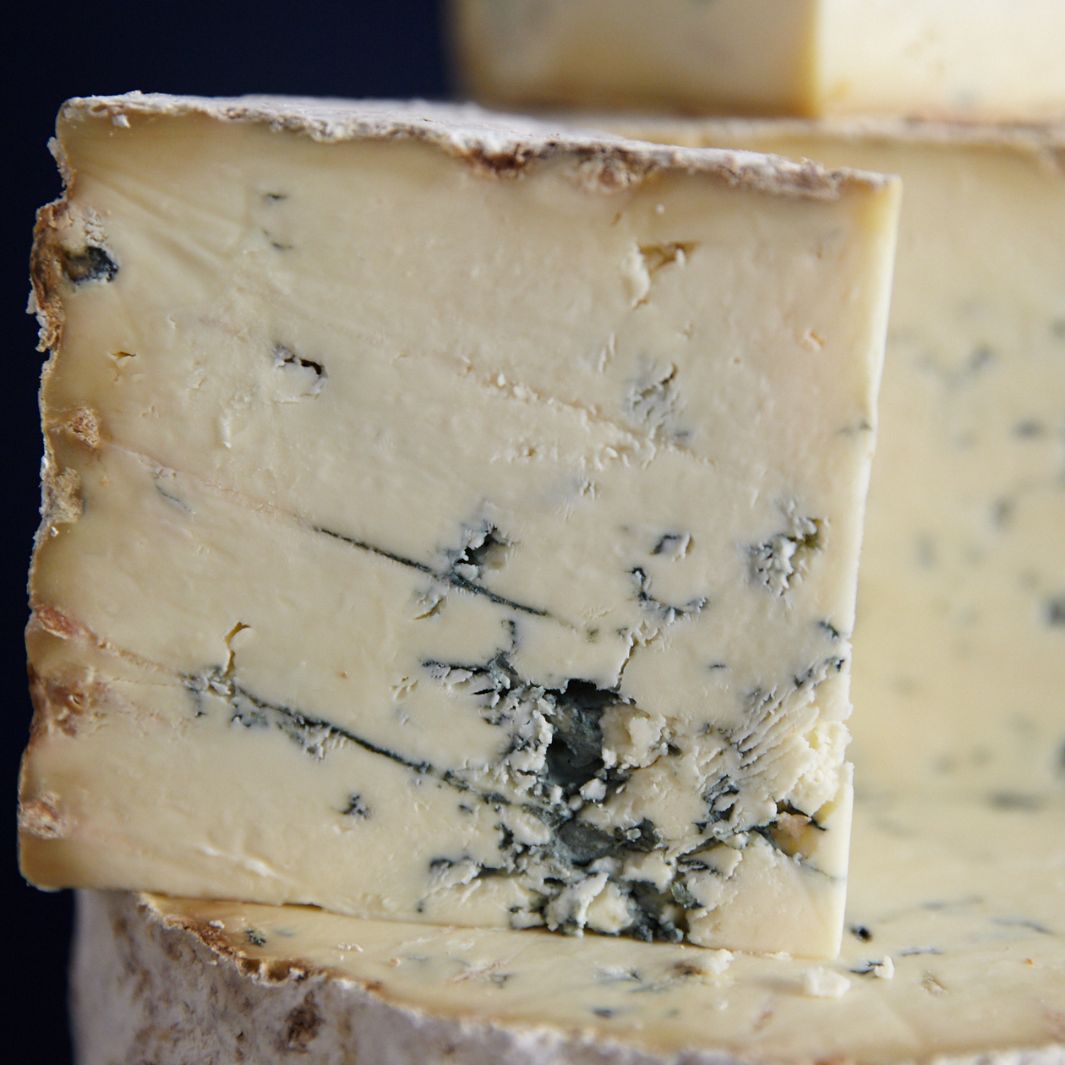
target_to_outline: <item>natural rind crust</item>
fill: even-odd
[[[131,118],[199,116],[220,121],[260,123],[326,143],[353,140],[420,140],[500,176],[515,176],[534,162],[567,155],[602,166],[601,172],[592,174],[605,189],[630,185],[661,169],[710,174],[731,185],[743,185],[772,194],[834,199],[848,185],[879,186],[892,180],[881,175],[847,169],[828,169],[809,162],[798,163],[778,157],[725,149],[700,150],[648,144],[519,116],[491,112],[469,104],[443,104],[423,101],[343,100],[273,96],[210,98],[133,92],[121,95],[69,99],[60,109],[58,126],[84,118],[105,118],[124,126]]]
[[[451,1065],[692,1065],[740,1065],[731,1055],[701,1052],[665,1058],[620,1045],[593,1041],[588,1033],[487,1025],[434,1016],[388,1002],[373,989],[296,960],[268,965],[237,952],[210,927],[163,916],[133,894],[78,892],[77,924],[71,978],[73,1032],[77,1065],[111,1065],[115,1062],[150,1061],[155,1065],[224,1065],[239,1059],[245,1065],[271,1065],[291,1061],[307,1065],[416,1065],[446,1060]],[[1034,1058],[1015,1065],[1038,1065]]]
[[[115,1062],[150,1061],[155,1065],[220,1065],[238,1060],[247,1065],[299,1062],[303,1065],[423,1065],[446,1060],[451,1065],[697,1065],[754,1065],[758,1058],[702,1049],[662,1056],[579,1031],[484,1024],[436,1016],[387,1001],[378,988],[357,983],[296,959],[266,963],[241,954],[212,927],[161,914],[145,898],[121,893],[80,892],[71,985],[76,1061],[81,1065],[111,1065]],[[1065,1048],[1054,1047],[937,1058],[929,1065],[1063,1065]]]

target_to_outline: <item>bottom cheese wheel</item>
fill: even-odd
[[[1016,796],[999,793],[928,801],[880,797],[859,803],[848,924],[842,956],[834,964],[589,935],[581,939],[534,931],[478,930],[359,920],[310,908],[81,892],[73,980],[75,1035],[80,1065],[299,1062],[303,1065],[724,1065],[900,1065],[905,1062],[961,1065],[1060,1065],[1065,1062],[1065,804],[1057,794]]]

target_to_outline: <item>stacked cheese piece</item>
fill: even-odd
[[[778,116],[932,116],[954,120],[1059,121],[1065,96],[1065,66],[1061,61],[1065,8],[1042,0],[750,0],[450,0],[458,77],[476,98],[507,107],[620,107],[628,110]]]
[[[67,198],[41,212],[34,258],[35,299],[52,353],[40,394],[46,441],[43,523],[31,574],[30,670],[37,715],[22,782],[23,869],[41,885],[144,889],[272,903],[312,903],[363,918],[582,933],[833,957],[842,931],[852,786],[844,756],[856,573],[895,239],[897,181],[743,153],[663,148],[442,108],[130,97],[69,102],[59,120]]]
[[[52,359],[42,394],[47,446],[44,523],[35,561],[30,650],[38,715],[23,784],[24,867],[35,881],[255,900],[231,903],[89,893],[82,896],[75,987],[82,1060],[241,1060],[534,1062],[907,1061],[999,1051],[1016,1061],[1057,1062],[1065,1055],[1065,745],[1060,710],[1065,573],[1052,548],[1065,526],[1065,183],[1060,129],[599,118],[595,124],[663,147],[449,110],[128,97],[68,104],[59,127],[69,195],[40,219],[34,284]],[[638,63],[602,62],[579,34],[604,25],[593,1],[455,5],[475,86],[493,99],[837,111],[913,108],[1036,117],[1062,106],[1055,80],[1012,77],[1009,64],[953,64],[921,83],[851,49],[855,4],[740,3],[688,4],[647,32],[645,5],[612,4],[603,54],[634,47]],[[867,171],[903,173],[906,196],[860,592],[854,675],[859,800],[846,936],[839,961],[851,783],[844,757],[854,591],[893,238],[895,185]],[[948,58],[967,45],[934,4],[916,28]],[[752,98],[756,55],[776,57],[773,94]],[[866,174],[788,163],[750,151],[809,157]],[[714,32],[710,65],[694,25]],[[265,904],[310,901],[337,913]],[[905,37],[905,9],[883,17]]]
[[[751,154],[656,148],[601,136],[567,135],[446,109],[184,101],[162,97],[71,102],[60,119],[69,196],[42,214],[36,249],[35,294],[54,352],[43,381],[45,515],[31,579],[30,661],[38,719],[23,777],[23,867],[36,882],[317,904],[362,918],[582,932],[831,957],[841,937],[851,797],[845,726],[858,553],[894,246],[897,182],[870,175],[830,172]]]

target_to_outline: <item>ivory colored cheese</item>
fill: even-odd
[[[317,904],[335,911],[388,920],[582,931],[829,956],[839,947],[852,784],[844,755],[857,555],[870,457],[898,192],[895,181],[736,153],[658,148],[427,105],[192,100],[135,96],[69,102],[58,126],[68,197],[41,213],[35,255],[36,302],[51,355],[42,386],[45,503],[31,581],[29,651],[37,715],[22,778],[22,867],[33,882]]]
[[[914,115],[1030,121],[1065,115],[1065,66],[1060,59],[1065,32],[1065,7],[1053,0],[709,0],[450,0],[457,78],[476,98],[499,104],[662,109],[700,113],[800,115]]]
[[[900,173],[905,189],[880,412],[880,432],[862,554],[856,646],[854,755],[862,788],[880,790],[904,784],[927,795],[970,788],[1008,802],[1045,787],[1065,788],[1065,330],[1065,126],[1021,129],[882,123],[727,122],[661,125],[636,119],[621,124],[638,136],[740,147]]]
[[[392,1065],[445,1061],[468,1065],[705,1065],[739,1062],[763,1065],[958,1063],[989,1065],[1061,1065],[1065,1060],[1065,804],[1047,794],[1024,810],[956,800],[931,804],[909,797],[858,805],[847,932],[840,961],[825,964],[596,937],[577,940],[502,930],[453,930],[337,917],[311,909],[83,893],[72,990],[81,1065],[133,1060],[137,1054],[160,1065],[183,1062],[284,1062]]]

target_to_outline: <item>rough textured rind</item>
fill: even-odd
[[[842,169],[835,170],[745,151],[699,150],[637,143],[516,115],[494,113],[469,104],[459,105],[422,101],[350,100],[251,95],[233,98],[209,98],[133,92],[126,95],[74,98],[66,102],[59,113],[59,125],[86,117],[110,117],[117,125],[133,116],[199,115],[224,121],[261,123],[326,142],[365,139],[425,141],[500,176],[516,176],[532,163],[564,153],[579,155],[592,165],[585,175],[608,188],[640,181],[659,170],[672,169],[715,174],[728,184],[743,184],[775,194],[834,198],[846,184],[881,184],[890,179],[874,174]]]
[[[555,1030],[506,1028],[434,1017],[385,1001],[369,986],[362,986],[295,960],[273,967],[239,955],[210,926],[163,917],[132,895],[83,892],[78,893],[78,929],[72,973],[74,1030],[78,1065],[104,1065],[141,1059],[159,1065],[220,1065],[237,1060],[253,1065],[296,1060],[304,1065],[407,1064],[446,1061],[461,1065],[712,1065],[725,1065],[739,1060],[720,1053],[697,1053],[665,1058]]]

